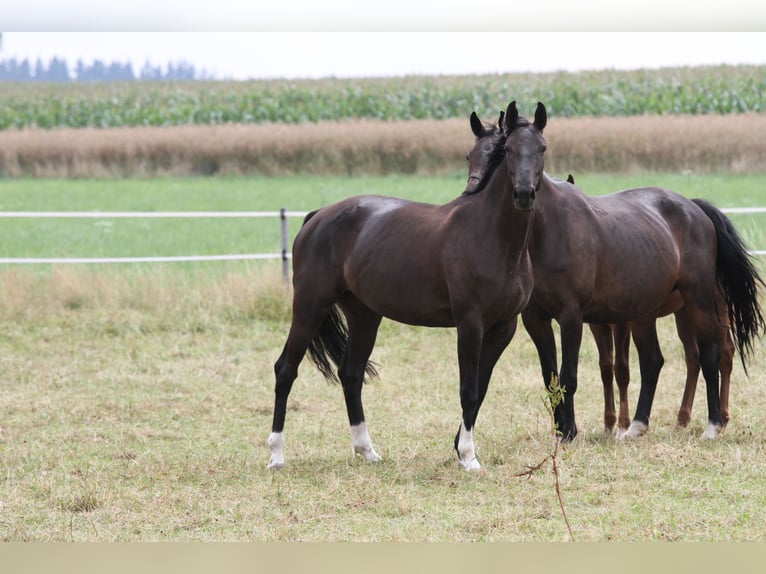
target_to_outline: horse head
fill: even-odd
[[[464,194],[474,194],[485,188],[499,164],[505,159],[508,178],[512,189],[512,199],[516,208],[522,210],[532,209],[537,191],[541,185],[544,165],[543,156],[547,147],[542,133],[547,121],[547,115],[544,105],[538,102],[534,122],[529,122],[526,118],[519,116],[515,100],[508,107],[505,113],[501,112],[497,126],[486,127],[473,112],[471,116],[471,129],[477,139],[475,146],[466,156],[469,163],[469,177]]]
[[[542,181],[544,165],[544,156],[547,146],[542,134],[547,122],[547,115],[545,107],[542,103],[538,102],[533,123],[529,122],[526,118],[520,117],[514,100],[508,107],[505,116],[505,142],[504,146],[508,173],[513,191],[513,201],[517,209],[531,209],[534,203],[536,193]]]
[[[504,122],[505,112],[501,111],[496,125],[485,125],[479,118],[474,110],[470,117],[470,123],[472,132],[476,138],[474,146],[466,155],[466,159],[468,163],[468,176],[467,183],[464,193],[470,194],[478,184],[487,169],[488,155],[491,148],[492,137],[501,130]]]

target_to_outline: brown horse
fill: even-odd
[[[630,425],[628,394],[628,388],[630,380],[629,357],[630,330],[629,324],[589,325],[597,347],[601,376],[604,393],[604,422],[606,434],[611,434],[617,422],[617,436],[621,437]],[[698,347],[680,298],[677,294],[668,300],[658,312],[658,318],[674,312],[679,339],[683,345],[687,372],[684,393],[677,417],[677,426],[686,427],[690,420],[700,368]],[[716,307],[718,312],[720,336],[723,341],[719,366],[720,377],[720,399],[722,419],[724,427],[730,419],[728,401],[731,374],[735,349],[730,332],[729,318],[723,298],[717,289]],[[486,153],[492,137],[503,123],[504,114],[501,110],[497,124],[484,124],[474,111],[470,117],[470,127],[476,139],[474,147],[465,155],[470,169],[465,192],[470,191],[481,178],[486,168]],[[619,419],[615,410],[613,383],[616,379],[619,392]],[[575,184],[573,176],[569,174],[566,181],[571,184]]]
[[[567,394],[555,417],[565,440],[571,440],[577,432],[572,401],[577,387],[577,365],[583,321],[595,325],[594,334],[602,342],[609,338],[608,347],[599,345],[602,356],[612,354],[612,323],[618,336],[618,382],[627,380],[627,354],[622,354],[631,331],[638,350],[642,384],[636,414],[624,436],[636,437],[646,432],[656,384],[663,361],[656,335],[656,316],[675,311],[680,332],[689,342],[687,360],[701,367],[707,384],[708,426],[703,436],[713,438],[724,424],[718,386],[718,366],[729,351],[732,340],[720,319],[724,314],[735,327],[734,341],[744,361],[755,335],[765,327],[757,299],[757,287],[762,284],[731,222],[708,202],[687,199],[669,190],[645,187],[591,199],[570,183],[557,182],[544,175],[538,194],[535,224],[529,246],[535,277],[535,286],[530,303],[521,316],[538,350],[544,381],[557,373],[556,347],[550,320],[556,319],[561,326],[562,356],[560,383]],[[502,137],[502,130],[484,126],[473,113],[470,123],[478,141],[469,156],[469,190]],[[604,377],[606,424],[615,418],[611,375]],[[692,386],[688,384],[681,410],[690,410],[697,370]],[[627,394],[621,408],[627,420]],[[728,381],[722,394],[728,403]]]
[[[274,416],[269,442],[271,454],[268,468],[279,468],[285,463],[283,430],[288,396],[306,351],[323,374],[334,380],[333,364],[337,366],[349,419],[353,450],[373,462],[381,459],[372,444],[365,421],[361,397],[364,374],[374,375],[369,360],[382,316],[411,325],[457,328],[462,420],[454,442],[460,464],[467,470],[479,469],[472,432],[495,364],[515,333],[518,313],[527,305],[532,289],[532,271],[527,248],[534,215],[535,197],[543,177],[543,162],[546,146],[542,134],[547,120],[544,106],[539,103],[533,123],[519,117],[514,102],[506,111],[511,118],[478,186],[472,192],[443,205],[433,205],[380,196],[355,196],[309,214],[293,245],[293,280],[294,290],[291,327],[285,347],[275,365],[276,378]]]

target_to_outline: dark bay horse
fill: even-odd
[[[519,117],[514,103],[507,108],[513,119],[503,132],[499,150],[489,160],[484,176],[471,194],[465,194],[444,205],[418,203],[396,198],[369,195],[349,198],[309,214],[293,245],[293,296],[292,321],[286,344],[274,367],[276,376],[274,418],[268,442],[271,452],[269,469],[284,466],[284,427],[287,399],[306,351],[326,378],[335,379],[334,364],[344,393],[354,452],[373,462],[381,459],[371,443],[363,411],[361,393],[364,376],[375,374],[369,360],[382,316],[411,325],[457,328],[458,354],[462,419],[454,442],[460,464],[467,470],[479,469],[472,432],[496,362],[515,334],[518,315],[530,299],[533,277],[527,246],[534,216],[535,197],[543,176],[545,108],[539,103],[533,123]]]
[[[703,436],[714,438],[724,423],[720,400],[723,395],[728,403],[728,369],[724,392],[718,393],[718,367],[732,349],[727,325],[733,325],[734,343],[744,361],[758,332],[765,328],[757,297],[757,287],[762,284],[732,223],[718,210],[705,201],[687,199],[671,191],[658,188],[638,188],[596,198],[588,197],[571,183],[554,181],[545,174],[538,193],[535,223],[529,245],[536,283],[529,306],[522,313],[523,321],[538,351],[545,383],[557,372],[566,394],[563,405],[556,409],[556,420],[565,440],[572,440],[577,433],[573,403],[577,382],[577,366],[583,321],[592,324],[597,341],[609,339],[608,351],[611,355],[612,324],[618,337],[618,357],[627,369],[627,352],[622,355],[631,332],[639,353],[642,384],[636,414],[624,436],[635,437],[646,432],[657,380],[663,361],[656,334],[656,316],[675,311],[680,335],[691,344],[685,345],[687,362],[693,362],[694,383],[700,366],[707,384],[708,426]],[[469,155],[469,192],[502,139],[502,130],[484,126],[473,113],[470,124],[478,142]],[[560,374],[557,369],[556,348],[551,322],[555,318],[561,326],[562,362]],[[686,407],[690,413],[694,387],[688,382],[679,418]],[[611,392],[611,374],[604,388],[607,403]],[[614,416],[613,393],[611,396],[612,421]]]
[[[606,434],[611,434],[617,422],[617,436],[621,437],[630,425],[628,398],[628,388],[630,380],[629,357],[630,329],[628,324],[597,325],[589,324],[597,348],[604,395],[604,422]],[[658,313],[658,318],[674,312],[679,338],[683,345],[687,372],[684,393],[677,417],[678,427],[686,427],[690,419],[700,368],[697,344],[678,293],[663,304]],[[470,127],[476,139],[474,147],[466,154],[469,173],[465,191],[470,191],[478,182],[486,169],[487,152],[493,136],[503,123],[505,113],[501,111],[497,124],[484,124],[474,111],[470,117]],[[723,425],[727,424],[730,418],[728,399],[735,347],[731,337],[729,319],[725,302],[717,289],[716,307],[718,312],[720,335],[723,341],[719,366],[720,378],[720,400]],[[615,410],[613,383],[616,379],[619,392],[619,419]],[[566,181],[574,185],[574,179],[570,173]]]

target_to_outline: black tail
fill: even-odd
[[[332,363],[338,368],[346,350],[348,338],[348,331],[345,323],[337,306],[333,306],[329,315],[322,324],[318,332],[309,345],[308,351],[310,358],[327,380],[338,382],[338,377]],[[368,378],[377,377],[378,373],[373,362],[368,361],[365,367],[365,373]]]
[[[764,283],[754,266],[750,255],[743,242],[729,218],[706,200],[694,199],[693,202],[698,205],[713,222],[716,230],[718,244],[716,266],[717,277],[722,293],[727,304],[733,339],[745,369],[745,362],[751,353],[754,339],[762,331],[766,330],[766,325],[758,300],[758,287],[763,287]]]

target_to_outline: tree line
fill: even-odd
[[[45,64],[39,57],[33,65],[27,58],[20,61],[15,58],[0,60],[0,81],[15,81],[68,82],[100,82],[146,80],[150,81],[212,79],[204,71],[198,72],[193,64],[186,62],[170,63],[164,68],[147,62],[136,72],[130,62],[105,62],[96,58],[92,63],[86,64],[80,59],[72,70],[66,60],[55,57]]]

